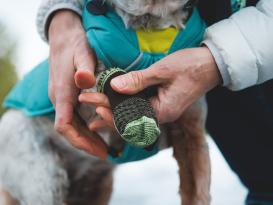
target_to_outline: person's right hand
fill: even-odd
[[[177,51],[169,55],[158,61],[146,69],[138,71],[133,71],[123,75],[118,76],[111,80],[111,86],[116,91],[125,94],[134,94],[151,86],[158,85],[158,90],[157,95],[151,98],[151,104],[155,111],[156,112],[159,123],[166,123],[173,122],[179,118],[197,99],[216,86],[220,84],[221,80],[221,76],[217,67],[217,65],[210,50],[206,47],[202,47],[198,48],[190,48]]]
[[[89,131],[86,127],[82,126],[77,116],[74,112],[80,90],[81,89],[86,89],[94,86],[95,82],[94,72],[96,64],[96,58],[87,41],[84,29],[83,29],[80,18],[77,14],[67,10],[63,10],[56,12],[49,26],[49,35],[50,55],[49,96],[55,107],[56,114],[55,121],[55,129],[60,133],[65,136],[68,141],[76,148],[83,150],[92,155],[97,156],[104,160],[107,156],[107,149],[105,144],[98,135]]]

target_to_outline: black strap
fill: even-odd
[[[247,0],[246,6],[255,6],[258,2],[258,0]]]
[[[100,0],[91,0],[87,3],[86,7],[89,13],[93,15],[104,15],[107,11],[107,6],[105,2],[106,1]]]
[[[185,5],[183,9],[185,10],[192,11],[193,8],[197,5],[198,1],[199,0],[189,0]]]
[[[231,0],[202,0],[197,3],[197,6],[201,16],[206,22],[208,26],[212,24],[227,18],[232,14],[231,5]],[[257,4],[258,0],[247,0],[246,6],[254,6]]]
[[[231,4],[230,0],[202,0],[200,1],[199,1],[197,6],[201,16],[206,22],[208,26],[214,23],[229,17],[231,14]]]

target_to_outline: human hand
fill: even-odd
[[[111,84],[112,88],[118,92],[126,94],[133,94],[153,85],[158,85],[158,94],[151,98],[151,103],[156,113],[160,123],[172,122],[179,118],[186,109],[200,97],[220,83],[221,78],[217,66],[211,53],[207,47],[200,47],[202,48],[183,49],[185,50],[178,51],[166,57],[144,70],[131,72],[121,76],[112,79]]]
[[[88,104],[96,107],[96,112],[100,117],[102,119],[92,120],[88,126],[91,131],[98,131],[101,129],[109,129],[114,131],[115,129],[113,118],[113,115],[108,98],[105,94],[101,93],[97,93],[93,92],[95,93],[83,93],[79,95],[79,102],[82,103]]]
[[[49,89],[49,96],[55,107],[56,112],[55,125],[55,129],[60,133],[65,136],[70,143],[77,148],[83,150],[92,155],[95,155],[103,159],[107,157],[106,147],[103,141],[94,133],[88,131],[81,123],[79,118],[75,115],[74,111],[77,101],[80,89],[86,89],[94,86],[95,82],[94,70],[96,65],[96,58],[87,41],[84,29],[83,29],[80,18],[77,14],[67,10],[61,10],[54,15],[49,28],[50,62]]]

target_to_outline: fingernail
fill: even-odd
[[[122,78],[124,77],[117,77],[111,80],[111,85],[119,89],[123,89],[126,88],[127,85],[124,79]]]

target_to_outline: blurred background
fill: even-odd
[[[17,78],[21,78],[25,73],[42,60],[48,56],[48,47],[46,43],[41,40],[36,31],[35,19],[40,0],[34,0],[20,1],[0,0],[0,102],[4,95],[11,86],[16,82]],[[175,161],[172,157],[172,150],[170,149],[161,152],[154,157],[140,162],[123,165],[118,168],[115,173],[114,193],[110,205],[179,205],[180,201],[178,193],[178,186],[179,182],[177,165]],[[208,137],[209,144],[212,163],[212,185],[211,189],[212,199],[212,205],[243,205],[246,194],[246,190],[241,184],[237,177],[230,169],[213,141]],[[2,111],[0,108],[0,115]]]

